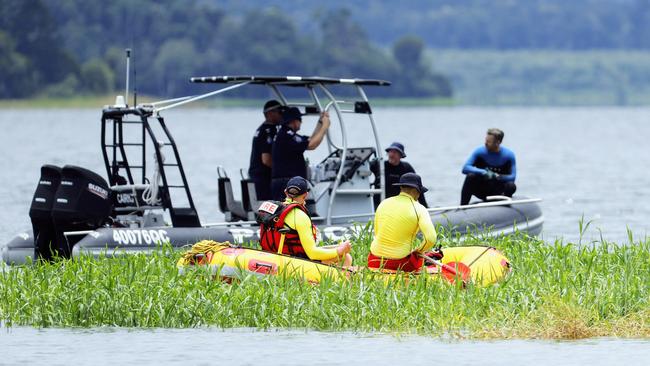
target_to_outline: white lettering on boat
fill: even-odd
[[[135,203],[135,199],[132,193],[120,193],[118,194],[117,195],[117,202],[121,204],[126,204],[124,203],[131,204]]]
[[[166,230],[126,229],[113,229],[113,240],[116,245],[146,245],[163,244],[170,241]]]
[[[102,198],[102,199],[106,199],[108,196],[108,191],[99,186],[89,182],[87,187],[88,191]]]

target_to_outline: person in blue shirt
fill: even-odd
[[[487,129],[485,140],[485,145],[476,149],[463,166],[462,173],[466,175],[461,194],[461,205],[467,205],[473,195],[483,200],[488,196],[495,195],[501,195],[512,197],[516,189],[515,181],[516,177],[516,161],[514,152],[501,145],[505,133],[501,130],[496,128]]]
[[[304,156],[304,151],[316,149],[322,141],[330,125],[329,113],[323,112],[311,136],[301,135],[297,133],[302,125],[302,115],[299,109],[294,106],[285,110],[283,114],[283,122],[275,137],[272,148],[272,169],[271,192],[272,199],[280,201],[284,199],[284,190],[288,182],[292,177],[297,176],[307,178],[307,168]]]
[[[277,128],[282,120],[283,105],[276,100],[268,100],[263,107],[263,112],[265,119],[263,123],[257,128],[253,138],[248,174],[255,185],[257,200],[266,200],[271,199],[271,182],[272,160],[271,156],[273,140],[277,132]]]

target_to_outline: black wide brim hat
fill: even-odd
[[[393,186],[406,186],[410,187],[415,188],[422,194],[428,191],[428,189],[422,185],[420,176],[414,173],[406,173],[401,176],[399,183],[394,183]]]

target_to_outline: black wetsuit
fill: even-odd
[[[497,152],[488,151],[486,147],[483,146],[476,149],[468,159],[463,168],[462,172],[467,175],[462,188],[461,197],[461,205],[467,205],[473,195],[483,200],[488,196],[493,195],[503,195],[511,197],[516,190],[516,186],[514,182],[516,178],[516,161],[514,152],[504,147]],[[499,174],[498,178],[489,179],[489,171]]]
[[[401,176],[406,173],[415,173],[414,169],[408,162],[402,161],[397,165],[392,165],[386,160],[384,164],[385,184],[386,182],[385,192],[386,198],[387,198],[399,195],[401,187],[392,185],[398,183]],[[380,186],[379,167],[378,160],[374,160],[371,164],[371,170],[375,176],[374,184],[375,188],[381,188]],[[418,200],[423,206],[428,207],[424,194],[421,194]],[[374,200],[375,208],[380,204],[380,195],[374,195]]]

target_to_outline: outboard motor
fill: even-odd
[[[51,252],[56,251],[59,256],[67,258],[71,255],[72,246],[84,236],[78,235],[67,237],[63,233],[70,231],[95,230],[106,222],[112,211],[111,197],[109,186],[101,176],[89,170],[77,166],[65,165],[61,172],[61,181],[55,195],[52,211],[52,218],[55,230],[55,237],[51,244],[51,248],[46,249]]]
[[[32,223],[35,251],[35,258],[51,259],[50,243],[55,242],[55,230],[52,218],[52,210],[55,194],[59,186],[61,178],[61,168],[51,165],[43,165],[41,168],[41,175],[30,207],[29,214]]]

